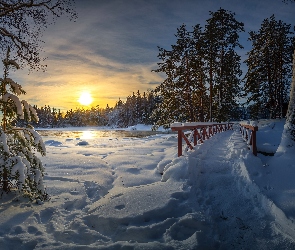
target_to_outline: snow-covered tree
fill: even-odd
[[[286,103],[288,103],[288,95],[292,71],[292,67],[293,39],[291,29],[291,25],[283,22],[280,19],[278,22],[273,14],[271,17],[263,20],[261,27],[258,32],[251,31],[249,40],[252,42],[252,48],[248,54],[248,58],[246,62],[248,70],[245,76],[245,85],[244,90],[248,97],[247,103],[250,104],[251,116],[254,118],[270,118],[283,117],[283,108]]]
[[[0,92],[0,109],[3,117],[0,132],[0,187],[5,193],[15,189],[32,198],[37,198],[43,200],[47,198],[43,183],[43,177],[44,169],[42,163],[37,156],[37,154],[45,155],[45,148],[41,138],[31,125],[24,127],[16,127],[17,119],[33,120],[37,121],[38,119],[35,109],[25,100],[20,101],[19,96],[26,93],[21,86],[8,77],[10,68],[18,68],[28,66],[31,70],[43,68],[42,62],[39,53],[42,49],[40,39],[42,32],[50,23],[54,22],[56,17],[67,14],[72,18],[76,18],[76,13],[73,9],[74,0],[2,0],[0,3],[0,57],[3,58],[4,76],[0,81],[1,85]],[[10,57],[16,59],[11,61]]]
[[[235,48],[243,48],[239,42],[239,33],[244,31],[243,24],[235,19],[235,14],[222,8],[215,12],[210,12],[211,18],[208,19],[204,31],[199,25],[195,25],[193,32],[188,31],[184,24],[177,29],[176,37],[177,39],[176,44],[171,46],[170,51],[159,47],[159,53],[158,58],[163,61],[158,64],[159,68],[153,71],[158,72],[162,72],[166,74],[166,79],[155,89],[155,93],[160,96],[162,100],[154,111],[152,115],[160,117],[156,125],[163,125],[167,126],[174,121],[184,122],[185,121],[206,121],[204,120],[226,121],[235,118],[239,106],[238,101],[241,80],[239,78],[242,73],[240,66],[240,56],[236,53]]]
[[[26,127],[18,127],[14,126],[15,121],[19,118],[29,121],[31,120],[38,121],[38,117],[35,110],[27,101],[18,99],[20,95],[25,93],[21,85],[13,81],[9,76],[9,71],[12,67],[18,69],[19,65],[15,61],[10,59],[10,51],[8,48],[6,57],[3,61],[4,69],[4,74],[3,79],[0,79],[1,85],[0,93],[1,97],[0,102],[0,109],[3,115],[0,131],[0,186],[4,192],[8,192],[16,190],[29,197],[32,199],[38,199],[43,200],[47,199],[47,194],[44,188],[43,182],[44,168],[37,154],[45,155],[46,152],[44,144],[39,134],[35,131],[33,127],[29,125]]]
[[[243,48],[239,41],[239,33],[244,31],[244,25],[242,22],[238,22],[235,18],[235,13],[220,8],[217,12],[210,12],[211,17],[206,22],[204,34],[204,45],[206,66],[206,72],[209,87],[210,105],[210,121],[215,120],[220,122],[232,119],[234,115],[233,111],[238,108],[237,98],[241,90],[240,85],[241,81],[239,78],[242,74],[240,67],[240,56],[236,53],[235,48]]]
[[[162,72],[166,74],[166,78],[155,90],[155,94],[161,97],[161,101],[157,104],[152,116],[160,118],[158,119],[155,125],[158,126],[163,125],[169,127],[174,121],[178,121],[182,122],[187,121],[198,121],[202,119],[200,111],[204,109],[204,105],[206,98],[206,91],[204,87],[203,49],[202,42],[202,30],[200,25],[196,25],[193,32],[188,31],[184,24],[177,29],[176,37],[177,39],[176,44],[171,46],[171,50],[167,50],[159,47],[159,53],[158,58],[162,60],[162,62],[158,63],[159,68],[153,71],[158,72]]]

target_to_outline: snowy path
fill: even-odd
[[[283,228],[287,221],[284,221],[282,226],[278,218],[277,222],[275,216],[283,212],[276,208],[274,213],[271,208],[271,201],[267,200],[261,193],[259,189],[249,178],[249,174],[240,156],[247,154],[246,144],[241,140],[241,136],[237,131],[231,132],[224,132],[221,140],[218,135],[213,138],[202,146],[202,150],[193,154],[197,162],[197,166],[194,178],[194,186],[198,202],[205,212],[206,216],[213,224],[216,235],[218,235],[218,248],[223,249],[286,249],[295,247],[288,239],[287,241],[289,228]],[[249,154],[247,155],[255,162],[260,160]],[[228,134],[227,138],[224,133]],[[290,221],[286,223],[292,224]],[[294,224],[292,229],[294,232]]]

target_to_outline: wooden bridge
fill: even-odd
[[[240,125],[240,132],[241,132],[244,139],[247,143],[252,149],[253,154],[256,156],[257,156],[257,150],[256,137],[256,133],[258,130],[257,122],[241,122]]]
[[[194,146],[203,143],[204,140],[211,138],[214,134],[222,132],[228,130],[232,130],[234,123],[221,123],[199,122],[194,122],[192,123],[175,123],[171,124],[171,130],[178,133],[178,156],[181,156],[183,153],[183,138],[186,144],[186,150],[193,150]],[[256,157],[257,155],[256,132],[258,131],[258,125],[254,122],[240,122],[240,131],[244,139],[252,150],[253,153]],[[189,133],[185,133],[185,131],[192,131]]]
[[[193,122],[191,123],[175,123],[171,124],[171,130],[173,131],[177,131],[178,133],[178,156],[181,156],[183,152],[182,145],[182,140],[183,138],[186,143],[186,149],[191,149],[199,143],[203,143],[203,141],[208,139],[214,135],[214,134],[225,131],[231,129],[233,129],[233,124],[235,123],[221,123],[199,122]],[[189,130],[191,131],[188,137],[185,133],[184,131],[187,131]]]

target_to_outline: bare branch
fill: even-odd
[[[19,57],[21,68],[26,64],[31,68],[43,68],[40,64],[41,60],[39,57],[39,51],[43,48],[39,47],[42,42],[40,38],[44,29],[58,17],[65,15],[69,16],[71,20],[77,18],[76,13],[73,8],[74,0],[20,0],[16,1],[8,0],[0,0],[0,57],[9,45],[11,48],[12,55]]]

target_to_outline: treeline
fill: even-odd
[[[192,30],[188,30],[185,24],[181,25],[177,30],[176,37],[176,42],[169,50],[159,47],[159,53],[158,57],[161,61],[154,71],[166,74],[166,78],[155,90],[155,94],[161,96],[163,101],[158,104],[152,115],[162,118],[156,121],[156,125],[168,125],[175,121],[183,122],[188,121],[192,122],[199,121],[215,121],[219,122],[240,119],[241,114],[239,104],[243,98],[252,119],[283,117],[285,113],[291,79],[292,67],[292,53],[294,49],[294,38],[291,26],[281,21],[277,21],[274,16],[264,20],[258,32],[251,31],[249,39],[252,43],[252,48],[247,55],[246,64],[249,68],[242,79],[241,61],[240,52],[243,48],[239,41],[239,34],[244,31],[244,24],[235,19],[235,14],[222,8],[215,12],[210,12],[210,17],[206,22],[205,28],[198,24],[194,26]]]
[[[49,127],[64,127],[71,126],[75,127],[86,126],[110,126],[115,128],[119,128],[131,126],[138,124],[147,124],[145,125],[156,123],[151,117],[152,110],[153,111],[156,105],[160,100],[160,98],[154,95],[153,91],[148,91],[142,94],[138,91],[127,97],[125,102],[119,99],[114,107],[110,107],[107,104],[106,108],[100,108],[98,105],[89,109],[81,108],[72,109],[62,113],[61,110],[48,106],[42,107],[34,106],[39,119],[38,123],[34,122],[29,122],[35,127],[40,127],[44,128]],[[23,120],[18,120],[18,125],[25,125]]]

